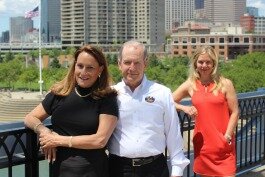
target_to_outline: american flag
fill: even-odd
[[[39,7],[38,6],[31,11],[26,12],[25,14],[25,18],[31,18],[35,17],[39,15]]]

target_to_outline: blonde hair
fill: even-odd
[[[54,84],[51,88],[51,90],[54,94],[62,96],[66,96],[70,94],[73,90],[75,87],[76,83],[75,74],[74,75],[75,69],[75,65],[78,57],[80,53],[84,52],[94,57],[99,64],[99,66],[103,66],[103,70],[101,73],[100,78],[98,78],[91,88],[92,92],[92,97],[96,99],[103,97],[110,94],[114,94],[118,95],[116,91],[109,86],[112,82],[109,73],[106,59],[100,48],[89,45],[85,45],[76,50],[74,56],[74,61],[70,67],[66,76],[60,81]]]
[[[190,80],[192,84],[194,89],[196,90],[196,80],[198,80],[200,79],[200,75],[198,71],[197,70],[197,61],[200,55],[204,54],[208,54],[211,59],[212,59],[213,63],[213,69],[211,74],[211,78],[212,80],[215,84],[211,91],[216,92],[220,90],[222,86],[221,81],[223,77],[219,74],[218,65],[218,56],[214,48],[210,46],[203,46],[199,48],[198,48],[195,52],[191,59],[188,79]]]

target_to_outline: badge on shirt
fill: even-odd
[[[155,100],[155,98],[151,96],[147,96],[146,98],[145,96],[145,101],[151,103],[153,103]]]

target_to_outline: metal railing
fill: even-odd
[[[265,160],[264,152],[265,148],[265,94],[257,96],[252,96],[243,98],[239,98],[240,117],[236,131],[237,166],[237,172],[239,175],[242,171],[246,172],[249,169],[259,165]],[[43,155],[40,153],[37,136],[33,131],[24,128],[21,123],[20,128],[9,128],[7,125],[0,127],[0,169],[7,168],[8,170],[8,177],[13,177],[13,170],[14,166],[24,164],[25,168],[24,172],[26,177],[39,177],[39,162],[44,159]],[[192,171],[193,155],[193,150],[191,141],[192,139],[192,132],[194,128],[194,123],[191,118],[182,112],[179,112],[180,122],[182,127],[181,131],[184,137],[185,143],[185,149],[187,157],[191,160],[192,163],[186,168],[184,177],[197,176]]]

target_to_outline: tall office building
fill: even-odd
[[[195,9],[197,10],[198,9],[204,9],[204,0],[196,0],[194,1],[195,5]]]
[[[25,18],[21,16],[17,17],[10,17],[10,42],[13,43],[20,42],[24,42],[23,39],[25,37],[26,33],[32,30],[33,28],[33,20],[29,19],[30,18]]]
[[[42,38],[43,42],[48,43],[60,42],[61,20],[61,17],[60,12],[61,14],[60,4],[60,0],[41,0],[41,28]]]
[[[207,18],[214,23],[225,23],[229,22],[230,23],[239,24],[240,18],[245,12],[246,4],[246,0],[204,0],[204,5],[206,18]]]
[[[265,17],[255,17],[254,19],[255,23],[255,27],[254,32],[257,34],[265,34]],[[265,43],[264,42],[264,38],[262,42],[261,41],[261,39],[258,39],[260,40],[259,43]]]
[[[170,32],[179,26],[183,25],[185,21],[190,20],[194,18],[194,0],[165,0],[165,7],[166,5],[165,14],[165,25],[166,31]]]
[[[2,31],[1,43],[9,43],[9,31],[4,31],[3,33]]]
[[[165,31],[164,24],[165,18],[164,14],[165,8],[165,2],[160,0],[106,0],[95,1],[77,0],[61,0],[61,38],[63,46],[79,46],[85,43],[92,44],[109,44],[122,43],[130,39],[136,39],[146,44],[162,44],[164,41]]]
[[[246,10],[248,14],[254,16],[255,17],[259,17],[258,8],[254,7],[246,7]]]

